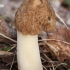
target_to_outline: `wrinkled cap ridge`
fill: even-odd
[[[41,0],[41,4],[40,4],[35,7],[33,7],[33,1],[35,0],[27,0],[26,2],[22,3],[20,7],[18,9],[15,16],[14,24],[17,30],[23,34],[26,35],[30,34],[28,35],[34,35],[42,33],[42,31],[46,31],[44,32],[51,31],[53,28],[54,30],[54,28],[56,24],[55,12],[54,11],[50,4],[47,0]]]

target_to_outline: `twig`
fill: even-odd
[[[39,43],[39,46],[44,45],[46,44],[43,43]]]
[[[7,64],[5,65],[8,66],[12,64],[12,62],[11,62]],[[17,63],[17,61],[14,61],[13,64]]]
[[[12,70],[12,67],[14,62],[15,54],[14,55],[13,60],[11,65],[10,70]]]
[[[15,45],[9,50],[7,51],[9,52],[15,48],[16,48],[16,45]]]
[[[41,58],[43,61],[47,61],[42,57]]]
[[[15,43],[17,43],[17,41],[9,37],[8,37],[5,35],[1,33],[0,34],[0,35],[11,41]]]
[[[46,70],[47,70],[45,67],[45,66],[42,67]]]
[[[50,70],[52,70],[51,67]]]
[[[40,40],[37,41],[57,41],[62,42],[66,44],[70,45],[70,43],[69,43],[65,41],[58,40],[54,39],[44,39]]]
[[[42,54],[50,61],[48,62],[52,62],[53,64],[53,62],[49,57],[48,58],[46,54]]]
[[[53,63],[52,65],[52,69],[55,70]]]
[[[66,27],[67,29],[68,27],[61,17],[55,12],[56,17],[61,21],[59,22],[62,22]]]
[[[63,65],[65,67],[68,65],[65,63],[62,63],[58,64],[55,68],[55,70],[61,65]]]

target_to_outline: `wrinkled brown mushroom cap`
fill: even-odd
[[[51,30],[54,29],[54,28],[56,24],[55,12],[54,11],[50,4],[47,0],[39,0],[42,2],[40,4],[34,7],[33,4],[34,0],[27,0],[26,2],[22,3],[20,7],[19,7],[15,16],[14,24],[18,31],[25,35],[29,35],[27,34],[32,35],[34,35],[42,33],[42,31],[45,31],[46,32]]]

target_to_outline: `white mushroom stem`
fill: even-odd
[[[43,70],[41,62],[39,49],[38,42],[38,35],[33,35],[35,36],[29,35],[24,35],[18,31],[17,32],[17,56],[18,66],[19,70]]]

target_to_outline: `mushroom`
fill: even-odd
[[[26,1],[22,3],[20,7],[18,9],[15,16],[14,25],[16,27],[17,31],[17,56],[18,66],[19,70],[43,70],[41,62],[39,49],[38,42],[38,34],[41,34],[43,30],[44,31],[47,32],[52,30],[53,29],[54,29],[56,21],[55,17],[55,13],[49,2],[46,0],[26,0]]]

